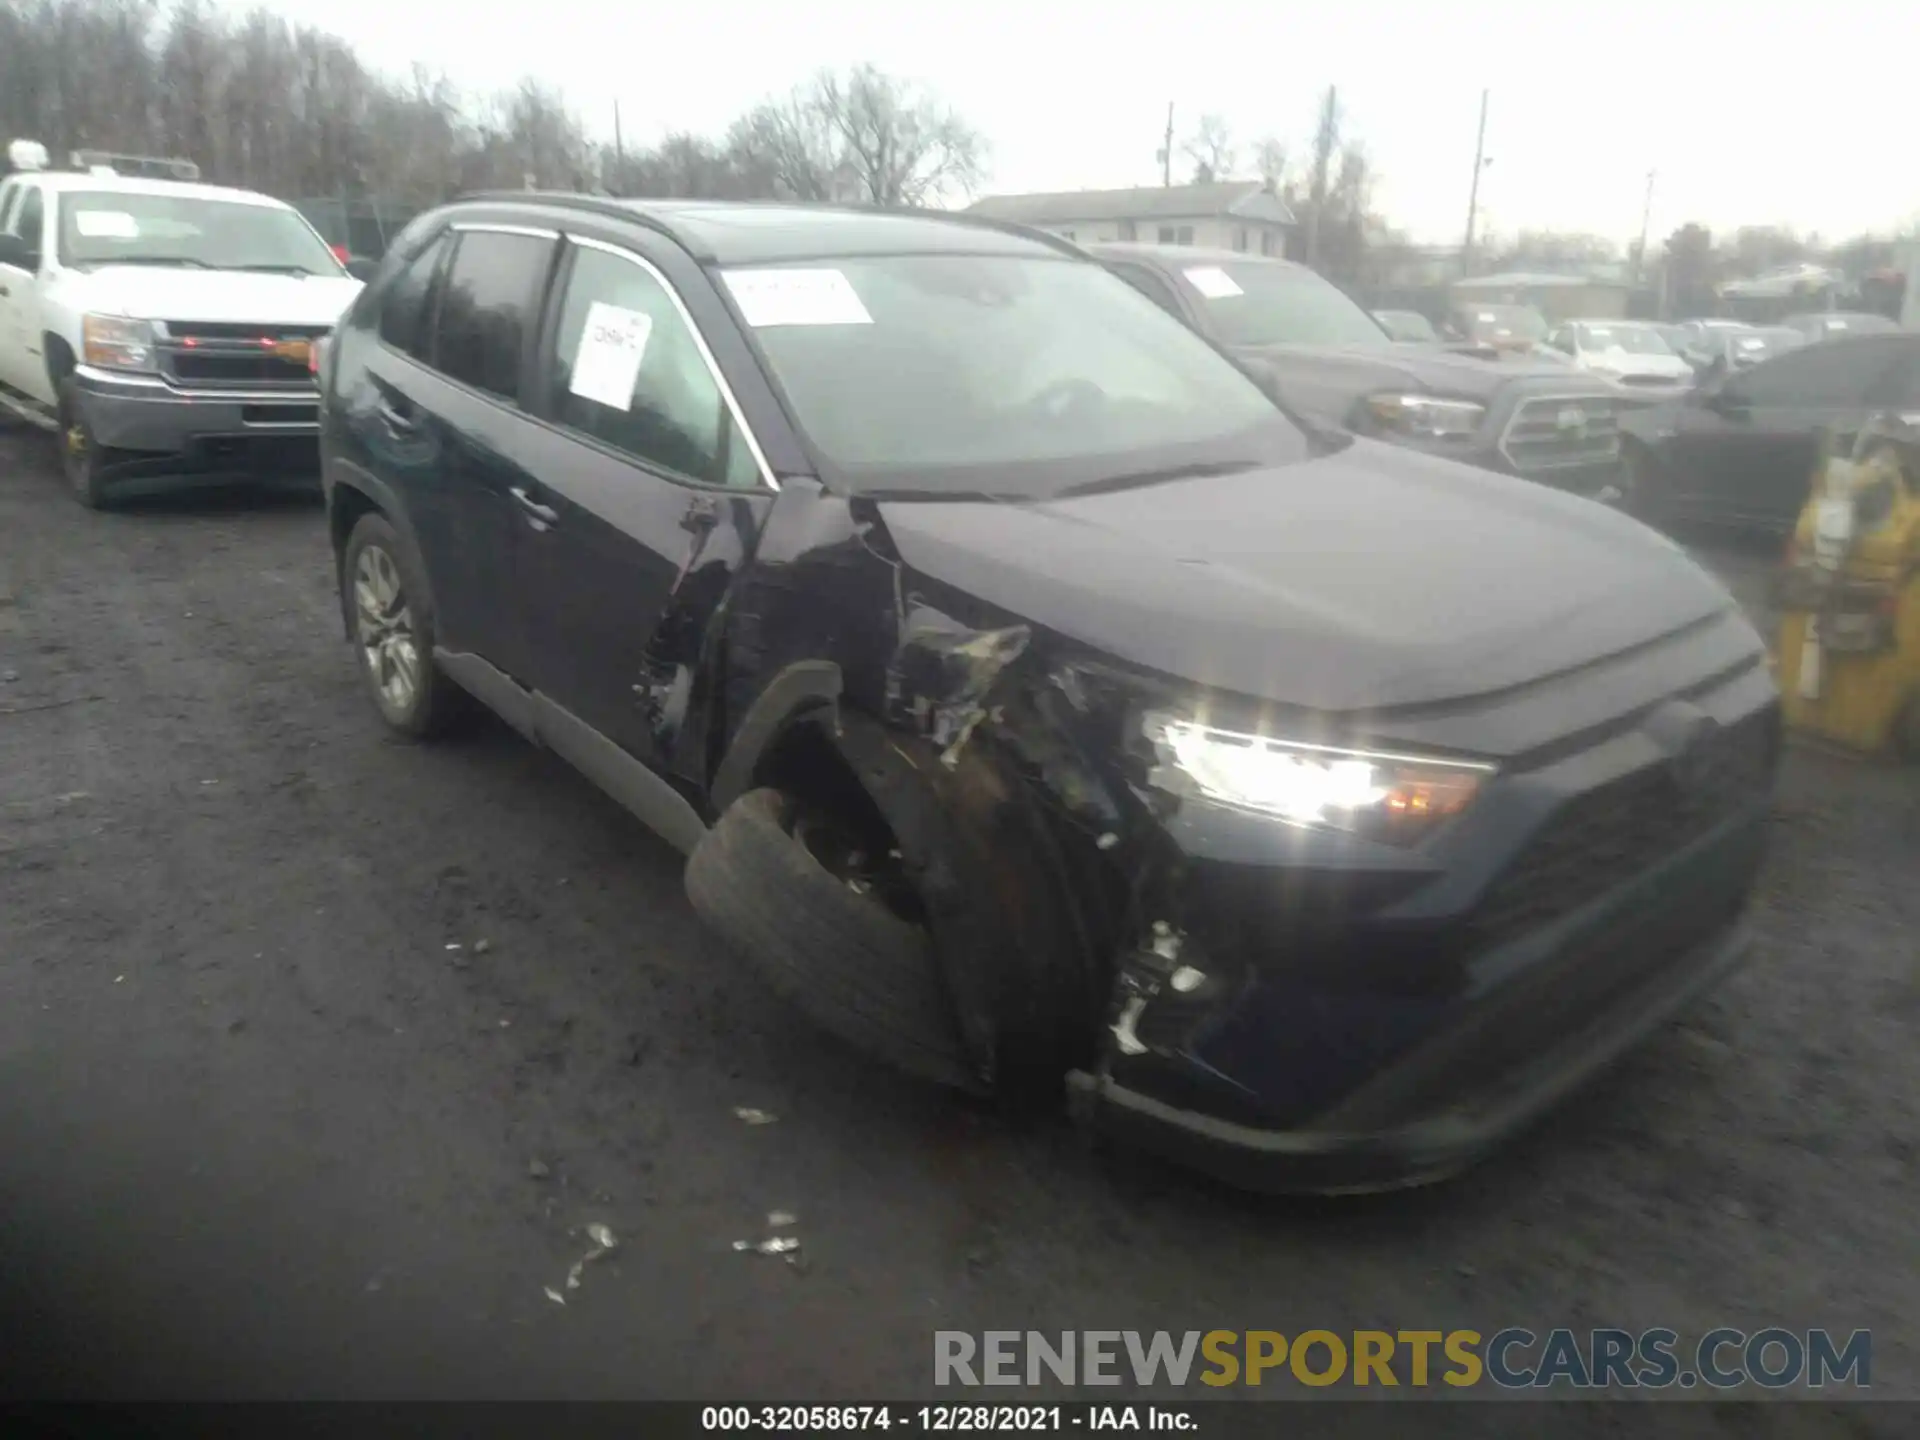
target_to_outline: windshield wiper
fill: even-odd
[[[215,268],[202,261],[191,257],[177,256],[118,256],[90,262],[102,266],[132,265],[155,266],[175,266],[200,269],[210,269]]]
[[[320,274],[305,267],[291,264],[274,264],[260,263],[224,267],[231,270],[241,272],[290,274],[310,277]]]
[[[1234,474],[1258,468],[1258,462],[1242,459],[1165,467],[1100,478],[1054,492],[1052,499],[1069,498],[1104,493],[1177,480]]]

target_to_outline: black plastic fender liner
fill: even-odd
[[[848,715],[836,730],[834,741],[892,830],[929,923],[933,949],[967,1053],[985,1081],[1000,1095],[1057,1098],[1063,1071],[1091,1054],[1104,1008],[1106,986],[1077,919],[1070,883],[1031,799],[985,737],[976,737],[949,767],[930,741],[886,729],[864,716]]]
[[[708,796],[714,815],[722,814],[751,787],[758,765],[787,726],[810,709],[838,706],[843,683],[839,666],[829,661],[801,661],[786,666],[754,699],[738,727],[717,770]]]
[[[686,869],[686,890],[697,913],[774,991],[825,1030],[908,1073],[967,1093],[984,1094],[987,1086],[966,1057],[926,929],[899,916],[823,867],[796,833],[793,801],[774,790],[761,788],[741,795],[700,842]]]

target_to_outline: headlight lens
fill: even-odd
[[[83,317],[83,344],[85,364],[114,370],[149,371],[156,369],[153,328],[148,322],[113,316],[87,315]]]
[[[1168,793],[1203,797],[1215,803],[1262,814],[1291,824],[1353,832],[1396,843],[1407,843],[1467,808],[1496,770],[1492,765],[1302,743],[1225,730],[1164,712],[1146,714],[1142,725],[1157,754],[1149,783]]]
[[[1365,403],[1368,412],[1384,427],[1397,433],[1424,438],[1459,439],[1474,435],[1486,413],[1485,406],[1474,402],[1414,394],[1385,393],[1369,397]]]

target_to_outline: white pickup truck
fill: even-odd
[[[64,474],[80,502],[93,509],[124,493],[208,482],[301,479],[317,474],[317,393],[310,357],[362,286],[296,209],[264,195],[198,183],[191,163],[76,153],[72,170],[49,169],[43,146],[14,141],[0,192],[0,410],[58,433]]]

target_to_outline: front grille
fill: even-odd
[[[1570,466],[1603,464],[1618,458],[1620,445],[1617,411],[1613,399],[1601,393],[1546,395],[1522,400],[1513,412],[1501,437],[1499,450],[1519,474]]]
[[[167,321],[156,327],[162,373],[181,385],[284,392],[313,389],[313,377],[304,352],[276,352],[276,347],[311,343],[328,333],[326,326],[184,321]]]
[[[1769,792],[1779,744],[1776,714],[1769,710],[1715,733],[1701,767],[1684,788],[1666,763],[1647,767],[1572,799],[1551,818],[1482,899],[1469,925],[1474,948],[1488,949],[1548,923],[1625,882]]]

